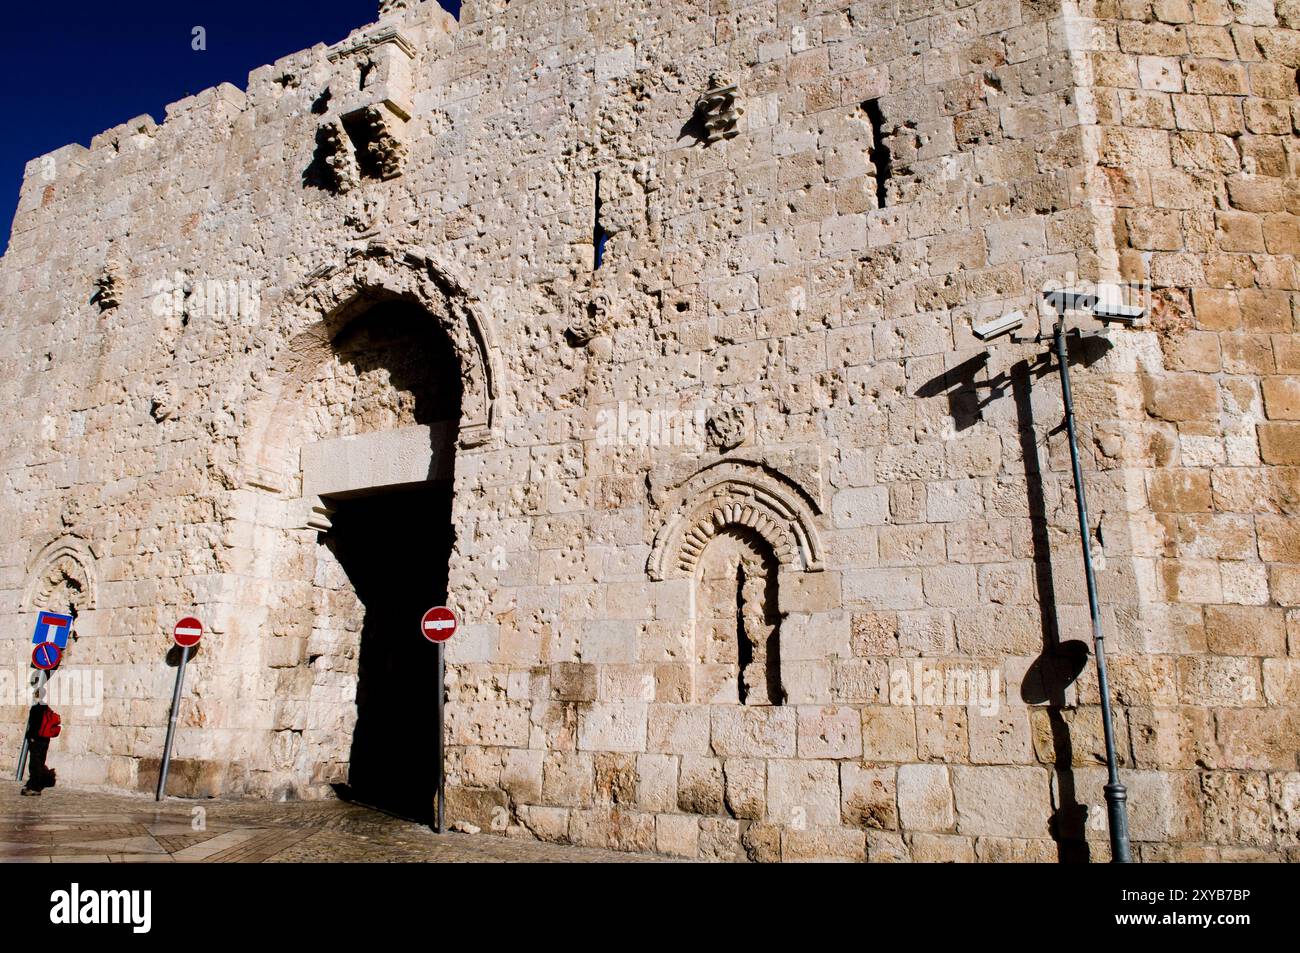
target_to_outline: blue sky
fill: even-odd
[[[129,0],[117,3],[68,0],[64,2],[11,3],[5,11],[4,56],[0,57],[0,105],[7,120],[0,141],[0,249],[6,248],[24,167],[30,159],[72,142],[88,145],[93,135],[145,112],[162,122],[164,105],[224,81],[244,89],[250,70],[318,42],[334,43],[357,27],[376,19],[378,0]],[[206,29],[206,50],[192,50],[192,30],[197,25]],[[459,10],[459,1],[443,5]]]

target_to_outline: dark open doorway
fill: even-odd
[[[357,653],[357,718],[351,742],[348,783],[339,789],[340,796],[423,822],[430,820],[435,779],[436,702],[435,647],[421,636],[419,621],[427,608],[447,602],[449,563],[453,541],[451,510],[454,448],[462,398],[459,361],[444,331],[421,308],[403,299],[366,302],[332,342],[339,367],[317,385],[331,413],[347,419],[352,432],[359,434],[417,425],[429,425],[433,460],[424,482],[329,497],[332,527],[323,539],[346,574],[365,612]]]
[[[420,822],[430,821],[435,777],[436,700],[435,647],[421,636],[418,622],[427,608],[446,602],[449,556],[452,543],[450,480],[414,489],[339,500],[326,540],[366,609],[358,657],[357,718],[352,741],[348,784],[339,795]]]

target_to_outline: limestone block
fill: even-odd
[[[678,809],[687,813],[705,815],[722,814],[724,806],[724,779],[721,760],[694,755],[684,755],[680,760],[677,803]]]
[[[841,798],[841,815],[843,823],[854,827],[887,830],[896,830],[898,825],[896,770],[893,766],[879,766],[847,761],[840,764]]]
[[[542,797],[544,804],[551,806],[586,807],[592,803],[594,780],[594,767],[592,756],[585,752],[565,752],[553,751],[546,754],[543,767],[543,782]]]
[[[824,758],[839,759],[862,757],[862,720],[860,710],[845,706],[799,706],[797,710],[798,752],[799,757],[813,759]]]
[[[641,810],[673,812],[677,806],[678,772],[678,757],[664,754],[642,754],[637,756],[636,769],[637,782],[636,803]]]
[[[738,706],[716,705],[711,707],[711,747],[714,754],[726,758],[769,758],[794,757],[796,748],[796,711],[786,706]]]
[[[943,765],[929,765],[915,764],[901,766],[898,770],[898,806],[899,820],[903,828],[925,831],[946,831],[952,829],[955,821],[952,788],[947,767]]]
[[[766,796],[766,763],[760,759],[724,759],[723,766],[725,803],[728,813],[737,818],[760,820],[765,816]]]
[[[660,853],[683,858],[696,858],[699,849],[700,823],[698,818],[691,815],[669,814],[660,814],[656,816],[655,841],[655,849]]]
[[[660,753],[693,754],[707,754],[710,750],[711,713],[709,707],[655,703],[648,706],[647,751]]]
[[[914,760],[917,756],[917,740],[915,710],[908,706],[876,705],[862,707],[863,757],[870,761],[905,762]]]
[[[578,746],[581,751],[608,751],[641,752],[646,750],[648,707],[643,701],[594,702],[579,712]]]
[[[528,746],[530,713],[528,705],[501,702],[477,702],[471,703],[449,704],[446,708],[447,728],[450,744],[482,744],[524,747]]]
[[[500,778],[502,787],[518,802],[527,803],[535,803],[542,800],[545,757],[545,751],[511,748],[503,752]]]
[[[772,760],[768,762],[767,803],[767,820],[789,827],[804,828],[811,826],[838,826],[840,813],[839,773],[837,764],[827,761],[806,761]]]
[[[787,828],[782,830],[781,859],[786,862],[861,862],[866,856],[866,835],[862,832],[842,828],[811,827],[807,828]]]
[[[700,821],[699,858],[706,861],[731,862],[740,859],[740,835],[739,824],[736,820],[728,818],[703,818]]]
[[[916,863],[973,863],[976,859],[975,842],[973,838],[942,834],[918,833],[911,836],[911,858]]]
[[[993,767],[956,765],[951,768],[958,832],[964,834],[1035,838],[1047,835],[1050,811],[1049,772],[1039,767]]]

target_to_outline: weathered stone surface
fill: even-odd
[[[902,765],[898,771],[898,796],[899,818],[904,829],[926,831],[947,831],[953,828],[955,818],[952,787],[949,776],[949,768],[942,765],[918,765]]]
[[[170,105],[163,124],[144,116],[28,163],[0,276],[0,404],[13,408],[0,457],[0,623],[25,634],[37,609],[76,611],[78,635],[58,681],[88,685],[96,702],[62,704],[66,729],[51,753],[63,783],[147,789],[155,775],[172,669],[158,664],[178,611],[200,614],[208,631],[191,667],[172,779],[189,794],[322,798],[363,768],[366,724],[428,725],[431,659],[391,649],[417,637],[406,592],[447,599],[461,624],[446,650],[446,733],[456,809],[485,832],[707,859],[1030,860],[1108,856],[1097,800],[1104,755],[1095,660],[1054,648],[1091,639],[1060,390],[1040,375],[1043,291],[1124,284],[1145,318],[1134,328],[1071,312],[1071,370],[1121,765],[1140,860],[1294,859],[1300,639],[1300,304],[1300,194],[1293,162],[1300,21],[1290,3],[910,6],[712,4],[704,17],[666,17],[645,1],[466,3],[456,19],[432,2],[383,3],[381,21]],[[16,687],[0,714],[0,757],[14,756],[25,703]],[[1021,339],[975,340],[970,331],[1018,310]],[[1002,679],[986,696],[953,691],[966,672]]]
[[[893,766],[875,766],[844,761],[841,765],[841,812],[844,823],[857,827],[876,829],[895,830],[898,825],[896,770]]]
[[[952,783],[957,816],[957,831],[966,834],[1034,838],[1042,837],[1050,816],[1049,773],[1037,767],[976,767],[959,765],[952,768]]]
[[[768,762],[767,818],[775,823],[792,827],[823,826],[833,827],[839,824],[840,808],[839,773],[834,762],[773,760]]]

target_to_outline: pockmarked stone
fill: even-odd
[[[372,23],[208,89],[28,162],[0,272],[0,403],[11,409],[0,449],[0,616],[13,654],[0,670],[0,759],[17,757],[34,613],[75,614],[77,631],[51,689],[65,729],[50,750],[62,789],[153,790],[174,675],[169,627],[186,614],[205,620],[204,642],[189,661],[170,780],[178,796],[317,802],[345,793],[407,817],[428,810],[438,695],[444,701],[450,821],[509,856],[526,841],[716,861],[1106,861],[1104,729],[1061,388],[1044,343],[1057,316],[1045,295],[1078,292],[1137,308],[1141,319],[1104,323],[1087,307],[1066,314],[1072,389],[1117,747],[1138,861],[1296,860],[1300,631],[1300,293],[1300,204],[1293,152],[1300,21],[1291,4],[980,5],[978,15],[932,2],[861,11],[848,3],[780,6],[774,22],[750,5],[713,4],[707,17],[670,16],[647,0],[463,2],[456,17],[431,0],[383,0]],[[437,685],[434,648],[417,635],[419,613],[444,603],[460,621]],[[268,856],[318,857],[310,841],[267,845]],[[990,341],[974,335],[1012,314],[1019,327]]]

